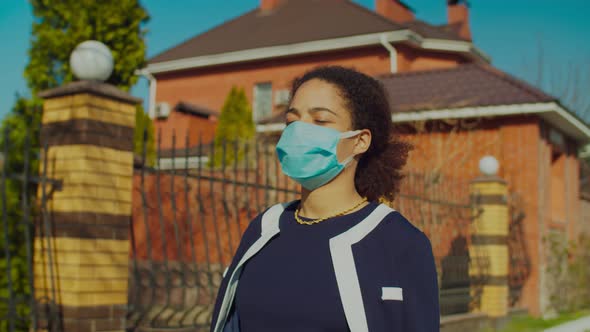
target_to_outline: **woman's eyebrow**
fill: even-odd
[[[289,113],[293,113],[294,114],[299,115],[299,111],[295,108],[292,107],[288,109],[285,113],[285,114]]]
[[[310,109],[309,110],[310,113],[314,113],[322,111],[326,111],[331,113],[335,115],[336,116],[340,116],[335,112],[333,111],[328,108],[322,107],[314,107]]]

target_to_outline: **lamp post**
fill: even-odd
[[[78,44],[70,56],[70,66],[75,76],[81,80],[96,81],[105,82],[111,75],[113,70],[114,64],[113,58],[110,50],[106,45],[101,42],[93,40],[88,40]]]
[[[499,163],[497,159],[495,157],[488,155],[480,159],[479,164],[479,168],[482,174],[486,175],[487,176],[493,176],[497,175],[499,167]]]

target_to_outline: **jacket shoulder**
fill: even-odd
[[[404,247],[420,245],[424,245],[427,241],[429,245],[428,237],[417,227],[398,211],[392,210],[383,220],[380,226],[381,229],[379,233],[398,243]]]
[[[242,238],[242,242],[253,242],[260,237],[263,232],[263,227],[273,227],[268,225],[275,222],[276,222],[284,210],[292,209],[294,205],[297,201],[291,201],[293,202],[282,203],[276,204],[266,209],[251,220],[248,226],[244,232]]]
[[[242,235],[241,241],[247,243],[253,242],[259,237],[260,237],[262,226],[262,217],[264,214],[269,209],[266,209],[266,210],[261,213],[260,213],[250,221],[247,227],[244,231]]]

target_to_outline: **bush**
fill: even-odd
[[[215,148],[214,165],[217,167],[225,165],[232,165],[237,160],[244,158],[244,144],[250,140],[255,136],[255,125],[252,116],[252,111],[250,105],[243,88],[239,88],[233,87],[230,92],[222,108],[218,124],[215,135]]]
[[[549,251],[548,263],[546,272],[547,274],[551,308],[557,312],[571,312],[586,308],[590,308],[590,236],[587,234],[582,234],[576,242],[568,242],[563,240],[564,234],[552,233],[546,239]]]

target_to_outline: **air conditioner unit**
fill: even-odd
[[[286,105],[289,103],[290,95],[290,91],[288,90],[277,90],[275,93],[275,105]]]
[[[170,113],[170,107],[168,103],[164,102],[159,102],[161,103],[157,103],[155,107],[155,117],[159,119],[163,119],[168,117]]]

